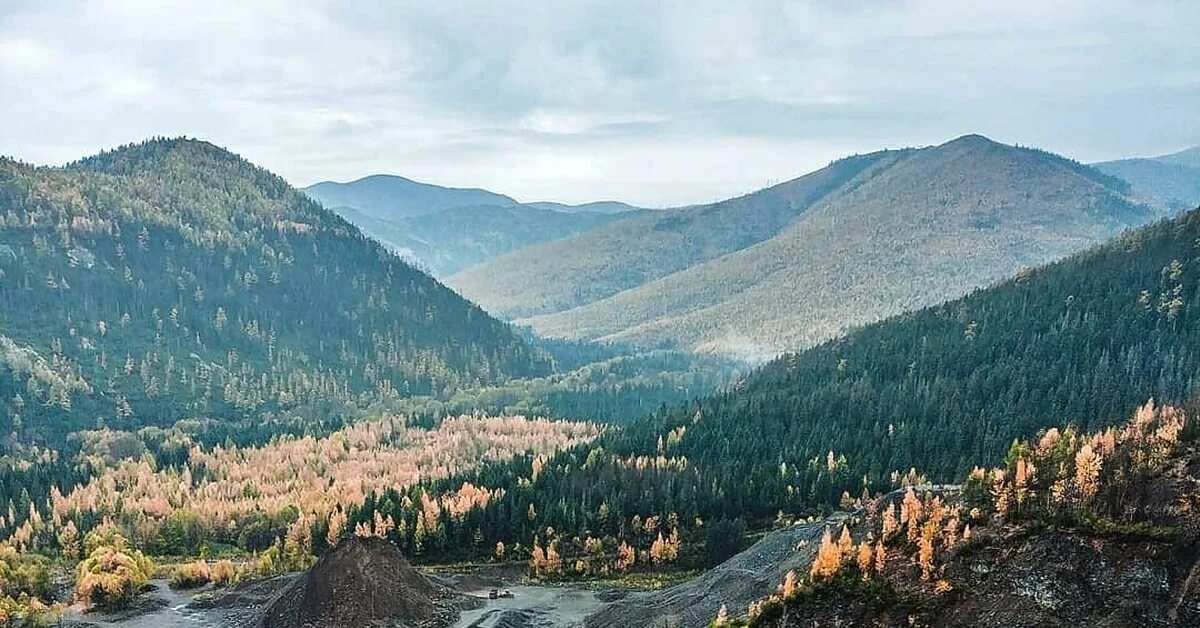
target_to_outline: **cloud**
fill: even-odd
[[[62,162],[114,145],[155,135],[196,135],[229,147],[301,184],[388,171],[447,184],[484,186],[522,198],[579,201],[605,197],[655,206],[711,200],[805,172],[845,153],[938,142],[969,131],[1055,150],[1086,160],[1163,152],[1200,142],[1200,40],[1200,4],[1185,2],[937,2],[930,0],[852,3],[826,1],[652,2],[561,0],[554,2],[337,2],[321,0],[248,0],[216,9],[181,0],[0,0],[0,152],[47,164]]]

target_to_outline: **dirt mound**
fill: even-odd
[[[368,626],[438,627],[449,624],[457,614],[454,593],[432,582],[414,569],[395,547],[383,540],[352,538],[324,555],[310,571],[299,577],[279,595],[266,611],[260,621],[261,628],[358,628]]]

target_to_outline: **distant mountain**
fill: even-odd
[[[416,215],[392,220],[377,218],[352,207],[336,207],[335,211],[406,259],[437,277],[448,276],[524,246],[562,239],[645,211],[618,213],[579,212],[567,213],[531,205],[475,206],[444,209],[436,213]]]
[[[330,208],[402,256],[438,277],[447,276],[474,266],[504,253],[530,245],[566,238],[645,210],[615,201],[603,201],[574,205],[552,202],[519,203],[511,197],[479,189],[448,188],[390,175],[374,175],[348,183],[321,182],[303,190],[306,194]]]
[[[566,240],[520,250],[449,278],[447,283],[492,312],[532,326],[536,332],[554,337],[612,340],[760,357],[809,346],[844,333],[850,328],[956,297],[1027,267],[1055,260],[1161,216],[1160,209],[1133,199],[1128,183],[1081,164],[1041,151],[1004,145],[972,134],[936,147],[882,152],[848,158],[799,179],[724,203],[670,211],[618,222]]]
[[[472,188],[453,188],[418,182],[403,177],[391,175],[372,175],[349,183],[326,182],[318,183],[301,190],[306,194],[329,208],[350,207],[374,218],[390,220],[442,211],[450,208],[487,205],[500,206],[516,205],[517,201],[510,197],[485,190]]]
[[[1200,169],[1200,146],[1196,146],[1178,152],[1157,157],[1158,160],[1174,163],[1195,169]]]
[[[1200,146],[1180,152],[1157,157],[1124,159],[1093,164],[1099,170],[1128,181],[1137,193],[1159,199],[1175,207],[1192,207],[1200,203]]]
[[[538,202],[526,203],[527,206],[560,212],[571,213],[587,213],[618,214],[639,211],[643,209],[617,201],[598,201],[574,205],[548,201]]]
[[[30,440],[59,442],[74,430],[104,426],[125,429],[211,420],[218,440],[275,434],[300,424],[304,430],[337,423],[361,409],[412,394],[429,394],[550,372],[548,358],[504,325],[391,253],[275,176],[212,144],[175,138],[128,146],[59,168],[36,167],[0,159],[0,429],[9,445]]]

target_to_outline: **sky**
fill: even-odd
[[[168,0],[0,0],[0,153],[38,164],[57,164],[151,136],[188,136],[212,141],[280,174],[297,186],[387,172],[444,185],[482,187],[527,200],[583,201],[613,199],[654,207],[714,201],[798,176],[845,155],[882,149],[936,144],[966,133],[980,133],[1004,142],[1045,148],[1084,161],[1170,153],[1200,142],[1200,1],[824,1],[816,2],[495,0],[442,2],[255,0],[201,2]]]

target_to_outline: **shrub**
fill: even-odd
[[[213,583],[223,585],[233,584],[237,578],[236,570],[234,564],[228,559],[222,559],[215,563],[210,572],[210,578]]]
[[[201,559],[194,562],[179,566],[175,571],[169,583],[172,588],[181,589],[188,589],[203,586],[213,580],[207,562]]]
[[[148,584],[153,571],[153,563],[140,552],[130,548],[125,538],[119,534],[113,526],[102,526],[87,536],[84,546],[90,549],[88,556],[79,564],[76,585],[76,597],[81,601],[103,608],[117,608],[127,605]]]

